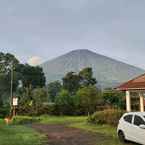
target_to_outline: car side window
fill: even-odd
[[[124,118],[125,121],[129,123],[133,123],[132,122],[133,115],[126,115]]]
[[[139,116],[135,115],[134,120],[134,125],[138,126],[141,125],[145,125],[145,121]]]

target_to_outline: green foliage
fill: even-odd
[[[80,103],[79,101],[79,104],[83,109],[85,113],[92,113],[96,110],[96,106],[98,101],[100,98],[100,90],[99,90],[94,86],[89,86],[81,88],[77,91],[76,95],[79,99]]]
[[[14,74],[13,89],[14,90],[16,90],[16,87],[18,83],[18,80],[16,80],[16,75],[15,68],[19,63],[20,62],[16,59],[14,55],[7,53],[5,54],[1,52],[0,55],[0,99],[1,97],[4,102],[10,95],[10,80],[11,74],[10,74],[12,67],[14,71]]]
[[[65,77],[63,79],[63,88],[67,90],[71,93],[74,94],[78,89],[80,85],[80,78],[77,74],[73,72],[68,72],[70,73],[67,73]]]
[[[85,68],[83,69],[77,74],[73,72],[71,72],[67,73],[65,77],[63,79],[63,88],[69,91],[70,93],[75,94],[76,92],[80,87],[92,85],[92,86],[96,84],[97,82],[95,78],[93,78],[93,73],[92,68]]]
[[[74,107],[73,96],[71,96],[67,90],[62,89],[58,96],[57,95],[56,102],[55,100],[57,112],[59,112],[60,115],[72,115],[74,111]]]
[[[18,96],[20,101],[20,104],[23,104],[23,109],[27,110],[28,107],[27,107],[30,102],[32,99],[32,92],[31,94],[29,90],[34,89],[38,87],[42,87],[45,86],[45,77],[42,68],[38,67],[33,67],[27,64],[26,65],[22,64],[21,65],[17,59],[16,59],[14,55],[7,53],[0,53],[0,103],[1,107],[0,110],[6,110],[3,106],[4,105],[9,102],[10,104],[10,93],[11,79],[11,75],[13,74],[13,95]],[[35,97],[39,98],[38,95],[41,95],[37,92],[34,94],[39,94]],[[21,83],[21,88],[20,85],[20,81]],[[12,73],[10,72],[14,72]],[[23,98],[23,102],[22,100]],[[1,105],[2,103],[3,105]],[[2,111],[4,112],[6,111]],[[29,109],[28,110],[29,112]]]
[[[83,86],[95,85],[97,82],[95,78],[93,78],[93,73],[92,68],[85,68],[79,72],[79,75],[81,79],[80,80],[81,82],[79,83]]]
[[[7,54],[0,52],[0,73],[8,74],[10,71],[12,63],[14,68],[15,68],[15,66],[19,64],[19,62],[14,55],[13,55],[9,53],[5,53]]]
[[[9,112],[10,108],[9,104],[4,104],[6,105],[2,104],[0,108],[0,118],[4,118],[4,117],[9,115]]]
[[[34,67],[27,64],[25,65],[23,64],[19,64],[16,69],[16,71],[20,74],[20,78],[19,78],[22,82],[23,83],[23,87],[33,87],[31,88],[44,87],[45,85],[45,76],[41,67],[38,66]]]
[[[49,98],[49,101],[54,102],[56,98],[56,97],[60,91],[62,87],[61,83],[58,81],[54,81],[56,82],[52,82],[47,85]]]
[[[55,97],[56,98],[54,103],[56,104],[56,112],[57,114],[70,115],[87,114],[88,112],[92,113],[96,108],[97,102],[99,99],[100,94],[100,90],[97,89],[95,85],[96,84],[96,80],[97,79],[93,78],[93,73],[92,68],[86,68],[82,70],[78,73],[79,74],[72,72],[67,73],[63,79],[63,85],[61,88],[61,84],[57,82],[50,83],[48,91],[49,90],[48,94],[53,98],[53,101]]]
[[[109,110],[100,111],[96,112],[91,116],[88,118],[89,122],[97,124],[104,124],[117,125],[119,120],[124,113],[125,111],[114,109],[107,109]]]
[[[39,104],[40,102],[40,104],[48,101],[46,88],[35,88],[37,89],[33,89],[32,94],[32,100],[33,100],[35,104]]]
[[[23,90],[23,93],[21,97],[20,96],[19,104],[18,113],[21,114],[37,115],[38,115],[44,112],[39,111],[44,109],[41,108],[45,108],[45,104],[44,103],[48,101],[47,92],[45,88],[40,88],[32,89],[26,88],[28,89]]]
[[[103,94],[103,98],[106,105],[112,106],[116,108],[124,109],[125,108],[124,103],[125,105],[125,96],[124,98],[125,94],[123,93],[115,90],[109,89],[108,89],[104,91]]]

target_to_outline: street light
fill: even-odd
[[[11,75],[11,84],[10,95],[10,99],[11,111],[13,112],[11,112],[14,117],[16,114],[16,107],[18,104],[18,98],[13,96],[13,87],[14,73],[14,66],[12,61],[10,65]]]
[[[12,111],[13,105],[13,63],[12,61],[10,65],[11,75],[11,81],[10,94],[10,103],[11,109]]]

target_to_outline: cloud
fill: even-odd
[[[28,60],[28,64],[32,66],[36,66],[41,64],[42,60],[39,56],[34,56],[32,57]]]

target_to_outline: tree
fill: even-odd
[[[99,90],[94,86],[88,86],[86,87],[81,88],[77,91],[76,95],[79,99],[80,101],[80,105],[86,114],[87,113],[93,113],[96,109],[97,101],[99,100],[100,96],[100,90]]]
[[[19,62],[15,56],[9,53],[5,53],[7,54],[0,52],[0,96],[4,102],[5,101],[9,99],[8,98],[10,95],[10,89],[11,83],[10,85],[11,77],[11,70],[12,68],[14,73],[13,86],[13,91],[15,91],[18,84],[17,76],[15,70],[16,66],[20,63]]]
[[[36,89],[28,88],[23,88],[23,90],[21,96],[20,98],[19,96],[19,108],[18,112],[21,114],[37,115],[38,115],[40,111],[43,107],[45,102],[48,102],[47,93],[46,89],[44,88],[34,88]]]
[[[41,87],[45,86],[45,76],[42,68],[38,66],[36,67],[31,66],[27,64],[23,65],[25,64],[19,64],[16,69],[16,70],[19,75],[19,79],[22,80],[23,86],[26,87],[30,87],[34,88]]]
[[[56,97],[59,93],[62,87],[61,83],[59,81],[56,81],[52,82],[47,85],[49,98],[50,101],[53,102],[55,101]]]
[[[81,85],[84,86],[95,85],[97,82],[95,78],[93,78],[93,73],[92,68],[88,68],[90,67],[86,68],[85,68],[79,72],[79,75],[81,79],[80,82]]]
[[[80,78],[77,74],[73,72],[68,72],[70,73],[67,73],[65,77],[63,79],[63,88],[67,90],[72,94],[74,94],[78,89],[80,85]]]
[[[45,86],[45,77],[43,71],[41,67],[33,67],[27,64],[21,64],[15,56],[9,53],[4,53],[0,52],[0,97],[4,104],[5,103],[10,102],[9,98],[10,98],[11,77],[11,69],[13,72],[13,94],[17,96],[21,96],[24,100],[26,99],[22,97],[24,96],[28,96],[30,99],[31,97],[30,93],[28,94],[27,92],[31,92],[33,88],[41,87]],[[18,87],[20,82],[22,82],[21,89]],[[30,91],[25,91],[28,90]]]
[[[73,97],[69,94],[68,90],[62,89],[57,97],[55,101],[57,110],[58,110],[57,113],[58,111],[60,115],[71,115],[75,112],[74,107]]]
[[[11,68],[12,64],[14,69],[16,65],[17,66],[19,63],[19,62],[15,56],[9,53],[3,54],[5,53],[0,52],[0,73],[8,74],[8,71],[9,73]]]
[[[42,107],[43,108],[45,102],[48,102],[47,93],[46,89],[44,88],[37,88],[33,90],[32,93],[32,100],[31,100],[33,104],[32,105],[33,110],[37,116],[38,113],[39,115],[39,109],[40,111]]]
[[[37,104],[41,104],[48,101],[47,94],[47,92],[45,88],[37,88],[33,90],[32,93],[32,98],[36,105]]]

